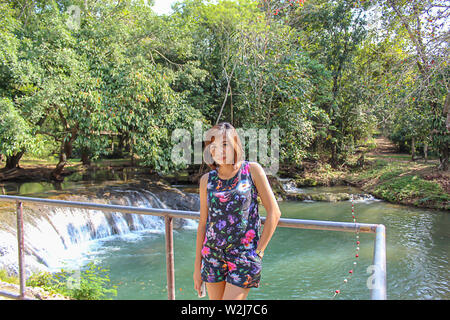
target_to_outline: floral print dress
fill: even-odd
[[[235,176],[229,179],[221,179],[216,169],[209,172],[207,188],[207,194],[208,214],[205,237],[202,249],[202,266],[201,273],[203,281],[212,282],[226,281],[243,288],[258,287],[261,275],[262,260],[255,252],[261,235],[261,220],[258,212],[257,191],[249,172],[250,165],[248,161],[244,160]]]

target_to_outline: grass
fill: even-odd
[[[374,187],[374,191],[388,201],[397,202],[412,200],[416,204],[424,203],[431,200],[438,201],[450,201],[449,195],[445,193],[441,186],[434,182],[423,179],[416,175],[407,175],[393,178],[389,181],[380,184]]]
[[[6,271],[7,270],[1,269],[0,270],[0,281],[10,283],[19,285],[19,278],[14,276],[9,276]]]
[[[53,166],[51,167],[56,166],[59,161],[59,158],[54,156],[40,157],[35,157],[28,155],[24,155],[21,159],[19,165],[23,167],[32,167]],[[81,159],[77,159],[76,158],[72,159],[68,159],[67,162],[67,166],[72,166],[81,164]]]
[[[59,158],[55,156],[39,157],[35,157],[28,155],[24,155],[20,161],[20,166],[28,168],[37,167],[55,167],[59,161]],[[119,159],[100,159],[92,160],[91,164],[97,167],[106,166],[104,167],[113,166],[131,166],[131,158],[121,158]],[[77,167],[82,165],[81,158],[69,158],[66,163],[65,169],[78,170]],[[135,159],[135,165],[139,165],[139,159]]]
[[[348,181],[357,184],[364,190],[371,193],[375,196],[390,202],[399,203],[415,206],[449,210],[450,196],[437,181],[423,179],[421,173],[431,170],[434,166],[433,164],[422,164],[409,162],[393,161],[389,161],[385,159],[381,159],[377,156],[372,163],[368,165],[365,169],[359,169],[348,175]]]

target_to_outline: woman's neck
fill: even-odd
[[[221,164],[217,169],[218,173],[225,179],[228,177],[233,177],[236,172],[235,172],[238,168],[238,164],[234,165],[235,164]]]

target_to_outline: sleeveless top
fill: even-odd
[[[230,253],[235,254],[247,250],[256,250],[257,245],[261,235],[261,222],[258,210],[257,191],[250,174],[250,166],[248,161],[243,160],[239,169],[235,176],[229,179],[221,179],[218,174],[217,169],[210,171],[208,176],[207,193],[208,214],[205,239],[203,245],[212,249],[220,249]]]

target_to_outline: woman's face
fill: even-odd
[[[211,154],[214,160],[217,164],[233,164],[234,160],[234,149],[232,143],[228,140],[226,136],[221,136],[221,135],[215,139],[210,145],[210,148]]]

